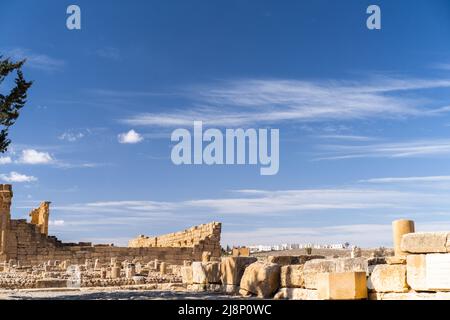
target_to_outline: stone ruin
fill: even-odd
[[[161,236],[153,238],[141,237],[130,241],[129,247],[117,247],[113,245],[93,245],[87,242],[73,243],[63,243],[55,237],[48,235],[48,230],[50,206],[50,202],[44,202],[36,209],[30,212],[31,222],[21,219],[16,220],[11,218],[10,208],[13,195],[12,186],[7,184],[0,184],[0,263],[14,261],[23,265],[33,266],[43,264],[49,261],[65,261],[78,265],[84,264],[88,260],[97,261],[101,264],[109,264],[112,258],[121,261],[139,261],[144,264],[156,259],[175,265],[182,265],[184,261],[201,260],[204,252],[210,252],[212,258],[219,258],[221,253],[220,248],[220,242],[221,224],[216,222],[196,226],[181,232]]]
[[[450,232],[435,232],[415,233],[414,222],[409,220],[397,220],[393,224],[394,255],[385,250],[375,250],[370,257],[362,256],[360,247],[352,250],[350,257],[332,258],[308,254],[297,256],[270,256],[264,259],[243,256],[223,257],[221,262],[193,262],[191,266],[185,266],[181,268],[182,280],[188,289],[195,291],[215,291],[244,296],[255,296],[266,298],[301,300],[440,300],[450,300]]]
[[[183,231],[155,237],[150,237],[142,235],[135,239],[129,241],[128,247],[133,248],[158,248],[162,247],[179,248],[192,248],[195,254],[201,254],[204,252],[210,252],[212,257],[219,258],[221,255],[220,239],[221,227],[220,223],[211,223],[193,227]]]
[[[111,245],[93,245],[89,243],[66,244],[48,235],[49,202],[44,202],[30,213],[31,221],[11,219],[10,209],[12,194],[11,185],[0,185],[0,289],[107,287],[126,288],[210,292],[234,295],[244,298],[250,296],[265,298],[301,300],[339,300],[344,299],[397,300],[450,299],[450,232],[416,233],[413,220],[399,220],[392,222],[394,251],[382,249],[373,251],[371,256],[367,256],[367,251],[356,247],[346,253],[349,257],[333,258],[307,253],[303,255],[258,257],[251,256],[247,248],[235,248],[233,256],[221,257],[220,242],[221,224],[216,222],[193,227],[184,231],[155,237],[140,236],[130,241],[128,247],[115,247]]]

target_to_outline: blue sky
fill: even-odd
[[[391,245],[391,220],[405,217],[415,219],[418,230],[445,230],[450,228],[450,41],[450,4],[446,1],[209,1],[29,1],[1,1],[0,52],[15,59],[27,57],[26,77],[35,81],[26,107],[11,132],[13,146],[0,160],[0,179],[14,184],[14,218],[26,218],[29,210],[43,200],[52,200],[50,232],[65,241],[87,240],[123,244],[139,234],[156,235],[211,221],[223,221],[223,244],[265,244],[289,242],[341,243],[347,241],[360,246]],[[171,146],[170,133],[176,128],[192,129],[193,120],[203,120],[206,126],[222,128],[278,128],[280,132],[280,172],[274,176],[260,176],[258,166],[174,166],[170,159]],[[69,31],[65,26],[67,5],[78,4],[82,11],[82,31]],[[371,4],[380,5],[382,13],[382,30],[369,31],[366,27],[366,8]]]

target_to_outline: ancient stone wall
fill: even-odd
[[[31,224],[37,225],[39,228],[41,233],[47,235],[48,235],[49,212],[49,208],[50,202],[46,201],[47,202],[42,202],[38,208],[32,210],[29,215],[31,218]]]
[[[68,261],[74,264],[84,264],[87,259],[97,259],[102,263],[109,263],[113,257],[120,261],[130,261],[137,260],[141,262],[149,262],[157,259],[172,264],[182,265],[184,260],[201,260],[204,251],[209,251],[215,257],[220,257],[220,223],[215,223],[197,226],[180,233],[176,233],[159,237],[160,241],[157,246],[138,245],[129,247],[116,247],[112,245],[93,245],[89,243],[63,243],[56,238],[48,235],[49,202],[43,202],[40,207],[30,212],[31,224],[25,220],[11,220],[10,209],[12,194],[11,185],[0,185],[0,263],[12,260],[17,261],[22,265],[34,265],[41,264],[50,260]],[[190,242],[189,246],[178,245],[185,240]]]
[[[206,251],[211,252],[211,257],[220,257],[221,253],[220,240],[221,228],[221,224],[217,222],[211,222],[213,223],[204,224],[192,227],[183,231],[154,237],[150,237],[142,235],[135,239],[129,241],[129,247],[135,248],[144,247],[152,248],[153,247],[191,248],[196,252],[200,253]]]

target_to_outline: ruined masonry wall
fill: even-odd
[[[72,263],[79,264],[84,264],[86,259],[98,259],[102,263],[109,263],[114,256],[120,261],[138,259],[143,262],[149,262],[158,259],[168,263],[182,265],[184,260],[201,260],[201,253],[196,253],[190,248],[134,248],[107,246],[98,246],[65,244],[61,242],[54,237],[49,237],[42,234],[38,226],[28,223],[24,220],[11,220],[11,227],[9,235],[7,260],[12,259],[19,262],[24,265],[36,265],[51,260],[68,260]]]
[[[221,253],[220,240],[221,228],[221,224],[217,222],[211,222],[213,223],[204,224],[192,227],[183,231],[154,237],[141,236],[128,242],[130,247],[135,248],[143,247],[150,248],[161,247],[184,248],[191,248],[196,252],[210,251],[213,257],[220,257]]]
[[[70,244],[59,241],[56,237],[48,236],[47,231],[49,211],[49,202],[45,202],[37,209],[31,212],[32,224],[24,220],[10,220],[10,210],[11,200],[13,195],[11,185],[0,184],[0,262],[14,260],[23,265],[34,265],[41,264],[50,260],[68,261],[75,264],[84,264],[87,259],[97,259],[102,263],[109,263],[113,257],[120,261],[137,259],[143,262],[149,262],[156,259],[172,264],[182,265],[184,260],[201,260],[203,251],[210,251],[214,257],[220,257],[220,239],[221,223],[215,223],[207,224],[191,228],[182,232],[162,236],[154,239],[159,242],[157,246],[147,245],[147,241],[151,242],[150,238],[140,239],[135,246],[133,240],[130,247],[118,247],[107,245],[99,245],[93,246],[89,243]],[[190,244],[185,246],[185,241]]]

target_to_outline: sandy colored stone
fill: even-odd
[[[232,256],[235,257],[241,256],[242,257],[249,257],[250,255],[250,249],[247,247],[241,247],[239,248],[233,248],[232,251]]]
[[[407,283],[413,290],[418,291],[428,291],[426,280],[426,255],[423,254],[419,255],[407,255]]]
[[[242,277],[247,266],[257,261],[256,257],[234,256],[236,257],[228,257],[222,258],[220,266],[220,271],[221,283],[225,285],[239,285]]]
[[[205,263],[201,262],[192,262],[193,282],[195,284],[215,284],[220,283],[220,262],[209,262]]]
[[[286,266],[282,266],[281,268],[280,279],[280,283],[281,287],[294,288],[299,288],[304,287],[305,283],[303,272],[304,265],[290,265]]]
[[[413,291],[405,293],[369,293],[369,300],[450,300],[450,292],[416,292]]]
[[[445,232],[422,232],[420,233],[413,233],[405,234],[402,238],[401,246],[401,250],[410,253],[447,253],[447,239],[449,233]]]
[[[270,263],[274,263],[278,264],[282,266],[298,264],[303,264],[307,261],[317,259],[323,259],[326,257],[319,255],[302,255],[296,256],[287,255],[283,256],[268,256],[267,261]]]
[[[357,258],[349,258],[327,259],[320,259],[312,260],[305,262],[303,272],[304,279],[305,283],[305,287],[309,289],[317,289],[317,275],[321,273],[332,273],[336,272],[340,273],[349,272],[369,272],[368,263],[368,259],[361,257]]]
[[[415,232],[415,228],[414,221],[410,220],[402,219],[398,220],[392,221],[394,251],[396,257],[397,256],[404,256],[407,254],[401,249],[401,245],[402,237],[406,234],[413,233]]]
[[[386,264],[394,265],[395,264],[406,264],[406,256],[388,256],[384,258],[386,259],[385,260]]]
[[[181,270],[182,283],[185,284],[190,285],[188,284],[193,284],[193,275],[192,266],[183,266],[182,265]]]
[[[121,272],[121,268],[119,267],[112,267],[111,270],[111,278],[114,279],[120,278]]]
[[[63,288],[67,287],[67,280],[63,279],[41,279],[36,281],[36,287],[39,288]]]
[[[426,273],[425,271],[426,281],[426,285],[430,290],[439,291],[450,291],[450,254],[426,254],[425,257]]]
[[[374,269],[369,278],[368,284],[368,288],[373,291],[380,292],[407,292],[409,289],[406,279],[406,265],[376,265]]]
[[[367,293],[366,272],[344,272],[342,273],[322,273],[317,276],[317,284],[318,288],[317,291],[319,300],[354,300],[367,299]]]
[[[274,264],[265,262],[259,262],[259,261],[251,264],[246,268],[241,280],[240,285],[241,291],[246,291],[253,294],[263,298],[271,298],[278,289],[280,285],[280,267],[278,264]]]
[[[222,284],[221,288],[221,292],[232,295],[237,295],[239,293],[240,287],[238,285]]]
[[[318,297],[317,290],[313,290],[301,288],[280,288],[278,292],[275,294],[274,299],[302,300],[318,300]]]

